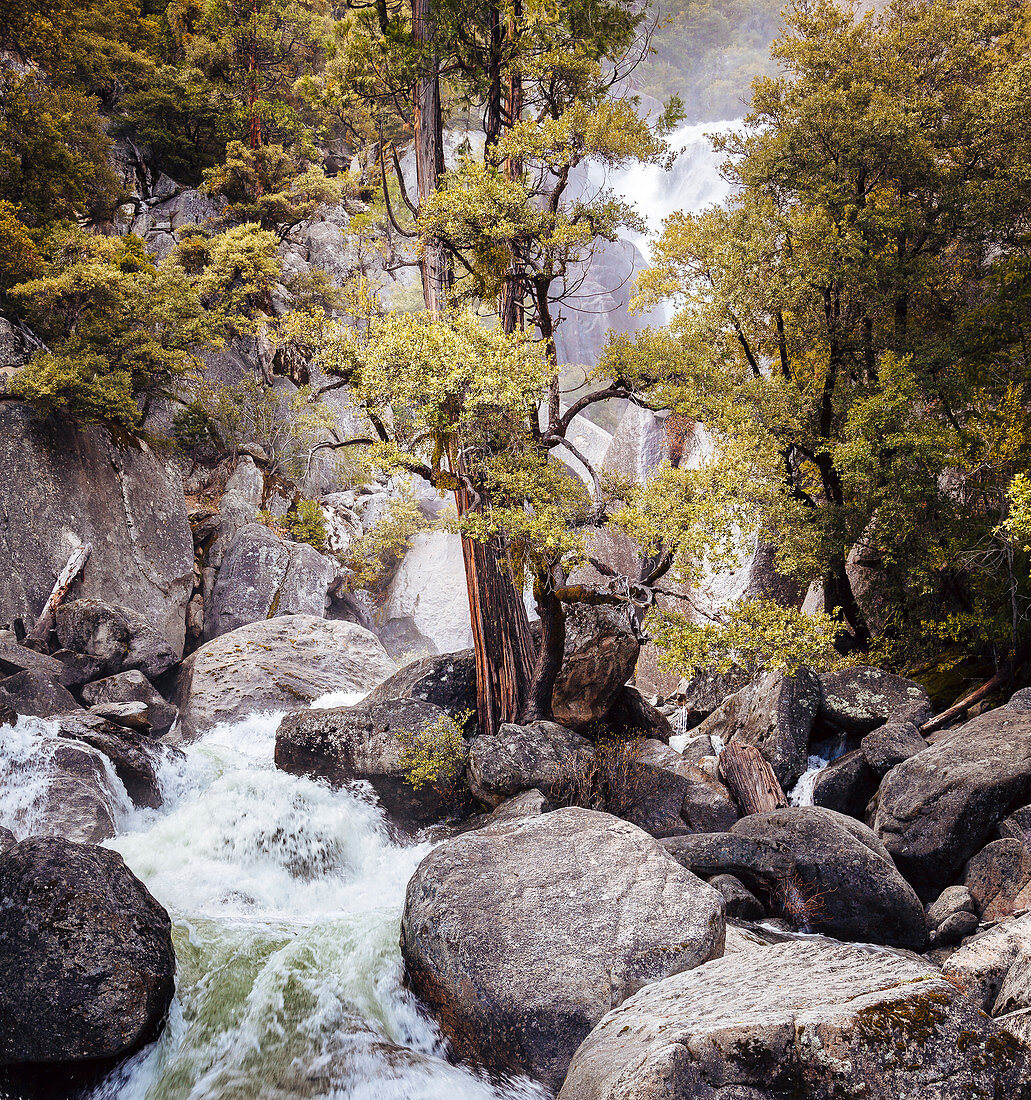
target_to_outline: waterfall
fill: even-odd
[[[637,164],[603,174],[595,168],[590,178],[594,186],[607,186],[619,197],[635,205],[647,223],[647,234],[628,233],[627,238],[639,249],[646,260],[650,259],[652,236],[661,231],[663,222],[671,214],[679,211],[696,213],[724,201],[731,192],[730,185],[720,176],[720,166],[724,157],[713,149],[707,135],[740,129],[741,120],[684,125],[668,138],[672,150],[678,154],[669,172],[657,165]]]
[[[368,787],[341,790],[281,772],[273,764],[275,734],[281,715],[259,715],[215,730],[161,765],[162,809],[119,812],[117,836],[108,842],[171,914],[178,966],[176,999],[161,1038],[126,1063],[97,1086],[91,1100],[282,1100],[299,1097],[339,1100],[531,1100],[545,1095],[526,1081],[491,1085],[466,1068],[450,1065],[441,1035],[403,983],[398,930],[407,882],[432,843],[396,844]],[[4,733],[6,770],[0,780],[0,824],[29,824],[36,790],[31,754],[52,724],[31,719]],[[355,697],[335,697],[320,704],[355,702]]]

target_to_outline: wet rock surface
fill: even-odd
[[[447,778],[414,787],[408,779],[404,762],[405,746],[421,737],[445,716],[445,711],[427,702],[412,700],[399,700],[365,704],[350,708],[304,711],[286,716],[276,734],[275,765],[284,771],[327,779],[336,786],[355,780],[366,780],[371,784],[392,821],[406,827],[417,827],[458,815],[467,799],[462,783],[462,761],[457,762],[456,771]]]
[[[32,838],[10,847],[0,857],[0,1065],[72,1063],[90,1059],[117,1059],[154,1038],[164,1022],[174,991],[175,964],[169,916],[113,851],[54,838]]]

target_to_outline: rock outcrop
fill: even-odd
[[[502,724],[493,736],[480,735],[470,742],[468,768],[469,785],[473,796],[489,808],[496,808],[504,801],[524,791],[536,789],[553,799],[566,800],[574,797],[578,786],[588,782],[595,753],[591,742],[554,722],[536,722],[529,725]]]
[[[558,1100],[780,1100],[796,1096],[819,1100],[966,1100],[973,1096],[1026,1100],[1031,1094],[1026,1047],[964,997],[929,963],[888,953],[871,954],[847,945],[795,942],[734,953],[693,970],[652,984],[605,1016],[576,1053]]]
[[[579,732],[606,716],[626,683],[631,679],[641,646],[630,626],[625,608],[603,605],[573,604],[568,611],[563,662],[553,690],[552,703],[555,722]]]
[[[1007,706],[989,711],[960,726],[937,734],[932,745],[894,767],[885,777],[879,790],[873,827],[905,877],[925,901],[933,901],[954,880],[966,861],[983,846],[998,823],[1015,807],[1025,804],[1031,796],[1031,712]]]
[[[323,617],[326,608],[327,592],[336,572],[333,563],[308,544],[283,541],[267,527],[260,524],[250,524],[241,528],[230,542],[210,595],[205,601],[204,635],[206,639],[214,638],[251,623],[283,615],[302,614]]]
[[[475,715],[477,705],[474,651],[470,650],[427,657],[405,665],[373,690],[365,701],[370,703],[408,698],[428,702],[443,709],[453,718],[462,715]]]
[[[932,709],[927,691],[916,682],[878,668],[867,666],[854,666],[837,671],[822,674],[819,678],[822,694],[819,712],[819,720],[849,734],[866,734],[889,722],[909,721],[918,726],[932,717]]]
[[[498,1073],[528,1074],[556,1090],[577,1047],[604,1013],[652,980],[690,968],[722,954],[724,938],[723,901],[718,893],[669,859],[660,846],[639,829],[608,815],[573,807],[472,831],[439,846],[421,863],[408,888],[400,939],[410,985],[433,1011],[458,1054]]]
[[[0,854],[0,1065],[74,1063],[86,1060],[120,1058],[154,1039],[163,1024],[174,992],[175,961],[169,916],[113,851],[54,838],[29,838]]]
[[[84,702],[91,707],[108,704],[142,703],[146,705],[152,734],[157,739],[169,732],[178,718],[178,709],[163,698],[141,672],[133,670],[92,682],[84,687],[81,694]]]
[[[64,604],[57,609],[56,629],[62,648],[88,659],[82,663],[90,680],[110,676],[126,670],[137,670],[152,680],[160,677],[177,662],[182,653],[170,647],[163,634],[156,630],[144,615],[128,607],[109,604],[99,599],[81,598]]]
[[[257,712],[293,710],[331,692],[367,692],[394,671],[394,665],[372,633],[350,622],[330,621],[304,615],[292,615],[256,622],[206,643],[186,660],[180,668],[173,697],[186,730],[194,735],[205,732],[220,723],[235,721]]]
[[[732,834],[770,841],[789,851],[798,871],[783,899],[786,910],[798,917],[798,923],[839,939],[879,943],[921,951],[926,946],[927,932],[924,908],[912,887],[902,878],[882,844],[867,826],[844,815],[816,806],[786,808],[745,817],[731,828]]]
[[[405,827],[418,827],[457,815],[467,799],[461,782],[464,759],[453,760],[451,773],[414,787],[409,779],[404,764],[405,747],[423,738],[446,714],[442,709],[424,701],[401,700],[362,704],[356,707],[303,711],[286,716],[276,734],[275,765],[285,772],[323,778],[337,786],[356,779],[370,782],[393,821]]]
[[[801,669],[790,678],[780,673],[770,673],[731,696],[693,732],[697,735],[718,736],[725,744],[733,739],[755,746],[769,763],[784,790],[789,790],[806,769],[810,734],[821,698],[819,680],[809,669]]]
[[[185,613],[193,582],[193,547],[180,475],[140,441],[116,443],[103,427],[81,427],[56,418],[40,419],[26,406],[6,402],[0,408],[0,556],[6,565],[0,581],[0,625],[20,619],[30,627],[36,620],[70,554],[74,537],[93,547],[85,567],[70,596],[112,599],[143,615],[178,658],[182,653],[185,634]]]

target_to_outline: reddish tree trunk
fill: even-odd
[[[507,552],[497,539],[486,542],[463,538],[462,544],[475,654],[477,691],[477,719],[480,734],[493,734],[502,723],[518,721],[529,691],[534,661],[533,644],[524,603],[515,584]],[[469,511],[469,495],[461,489],[455,496],[460,516]]]

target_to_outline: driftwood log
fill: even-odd
[[[744,815],[766,812],[787,806],[787,799],[771,767],[757,748],[749,744],[730,741],[719,756],[719,767],[722,778]]]
[[[56,609],[64,599],[76,577],[84,566],[91,552],[91,545],[80,543],[76,540],[73,550],[66,564],[59,575],[52,591],[36,623],[26,638],[26,644],[41,645],[45,643],[50,631],[54,626]]]

